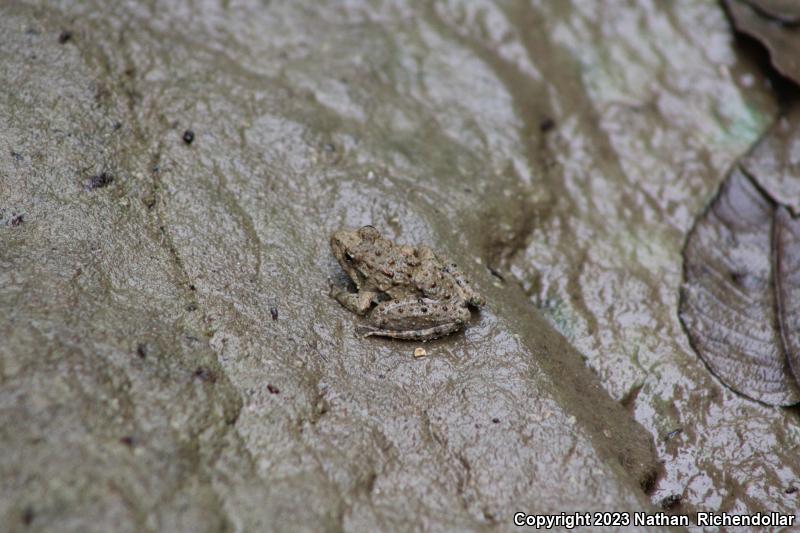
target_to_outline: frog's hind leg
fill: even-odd
[[[417,340],[427,340],[443,336],[456,331],[465,325],[470,320],[470,313],[464,305],[459,306],[451,302],[440,302],[425,298],[408,297],[403,299],[388,301],[380,303],[369,314],[369,326],[363,328],[364,336],[377,335],[400,339]]]
[[[359,332],[363,337],[374,336],[382,336],[405,340],[412,340],[425,341],[434,339],[445,336],[457,331],[462,328],[463,324],[458,322],[451,322],[422,329],[401,331],[395,330],[382,329],[372,326],[359,326]]]
[[[475,308],[479,308],[485,305],[485,299],[471,286],[469,281],[456,264],[445,257],[437,256],[437,260],[441,262],[441,264],[445,265],[443,270],[451,275],[456,282],[466,302]]]

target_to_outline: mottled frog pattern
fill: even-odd
[[[355,285],[357,292],[333,288],[330,294],[347,309],[367,318],[368,325],[363,328],[364,336],[376,335],[402,339],[429,340],[455,332],[466,325],[471,315],[468,306],[479,308],[486,303],[453,262],[443,259],[426,246],[415,247],[397,244],[381,236],[378,230],[370,225],[354,230],[339,230],[331,236],[330,243],[333,254]]]

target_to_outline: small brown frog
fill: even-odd
[[[470,285],[468,281],[452,262],[442,259],[426,246],[399,245],[384,237],[373,226],[365,226],[359,229],[337,231],[331,237],[330,244],[334,255],[355,285],[358,292],[332,288],[331,295],[347,309],[361,315],[367,314],[369,325],[363,328],[364,336],[377,335],[401,339],[428,340],[450,334],[465,326],[471,315],[467,306],[479,308],[486,302]]]

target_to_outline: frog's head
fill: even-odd
[[[380,237],[380,233],[372,226],[365,226],[356,230],[340,230],[333,233],[330,240],[330,244],[333,254],[342,267],[357,286],[360,286],[360,282],[363,275],[358,268],[358,265],[363,258],[365,249],[370,249],[374,241]]]

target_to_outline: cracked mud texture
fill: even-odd
[[[0,8],[0,84],[0,149],[0,249],[0,407],[2,411],[0,520],[14,530],[148,531],[163,530],[509,530],[513,511],[643,510],[681,494],[679,509],[783,510],[796,508],[797,495],[784,492],[798,471],[796,415],[743,400],[716,382],[691,351],[676,318],[681,245],[696,213],[711,199],[727,168],[766,129],[776,111],[769,87],[755,66],[739,59],[721,7],[700,1],[668,6],[553,2],[537,8],[478,2],[412,3],[243,2],[239,4],[153,1],[111,6],[106,2],[20,3]],[[414,343],[354,338],[355,317],[327,296],[329,283],[345,281],[326,244],[331,230],[371,223],[397,241],[427,244],[458,261],[490,302],[463,333],[426,344],[427,358],[414,359]],[[653,440],[665,465],[649,498],[640,487],[654,482]],[[535,307],[583,353],[585,362]]]

